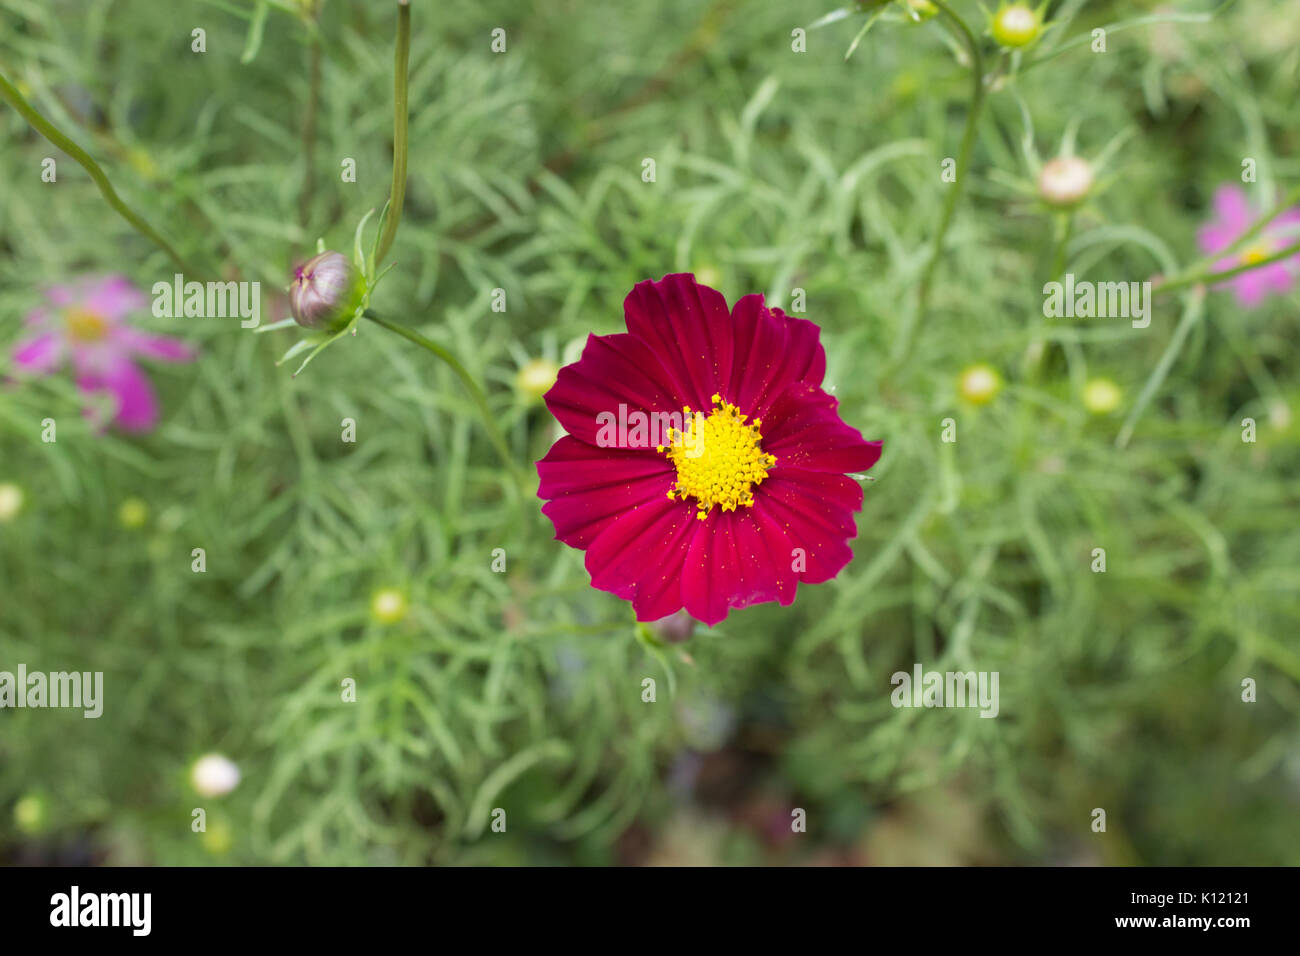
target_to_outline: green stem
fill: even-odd
[[[474,378],[447,349],[408,327],[396,324],[380,317],[368,309],[363,314],[365,318],[423,348],[445,363],[453,371],[473,400],[479,411],[489,438],[520,489],[527,489],[527,483],[511,455],[504,437],[500,431],[484,394]]]
[[[315,190],[315,168],[314,159],[317,121],[322,77],[322,46],[319,34],[314,31],[310,39],[309,68],[309,91],[302,131],[304,176],[299,199],[299,224],[305,230],[309,224]],[[317,11],[312,10],[313,17]]]
[[[933,0],[934,4],[959,30],[969,51],[971,62],[972,92],[964,130],[957,158],[956,178],[946,198],[930,254],[919,281],[915,312],[905,321],[895,352],[895,359],[900,362],[909,352],[915,327],[923,318],[927,307],[931,282],[942,254],[943,244],[964,185],[985,95],[985,86],[983,76],[983,61],[978,41],[964,20],[942,0]]]
[[[1056,237],[1052,268],[1049,280],[1059,282],[1066,267],[1067,261],[1067,248],[1073,225],[1074,217],[1073,210],[1059,215],[1055,223]]]
[[[1244,264],[1228,270],[1213,272],[1206,269],[1193,270],[1182,276],[1155,284],[1152,289],[1152,293],[1165,293],[1203,282],[1218,283],[1245,273],[1289,258],[1300,254],[1300,242],[1296,242],[1276,253],[1256,261]]]
[[[0,73],[0,95],[43,136],[73,159],[86,170],[110,206],[139,232],[164,251],[183,272],[198,275],[166,240],[125,204],[116,192],[101,168],[85,151],[36,111],[4,76]]]
[[[1122,449],[1126,447],[1141,416],[1168,374],[1191,332],[1203,314],[1204,296],[1199,294],[1188,295],[1181,319],[1163,354],[1147,380],[1116,439],[1116,447]]]
[[[407,175],[408,153],[408,69],[410,42],[410,11],[409,0],[399,0],[398,30],[395,48],[394,99],[394,153],[389,205],[375,259],[376,268],[382,263],[393,242],[401,218]]]
[[[1270,223],[1300,200],[1300,186],[1297,186],[1284,195],[1271,211],[1257,220],[1246,230],[1223,249],[1205,256],[1189,265],[1185,273],[1201,272],[1230,254],[1234,253],[1261,233]]]

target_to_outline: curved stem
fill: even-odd
[[[1300,185],[1287,192],[1269,212],[1263,215],[1224,248],[1216,252],[1209,254],[1194,262],[1184,271],[1188,273],[1201,272],[1220,261],[1226,256],[1237,251],[1257,236],[1274,220],[1300,200]]]
[[[473,377],[450,351],[411,328],[391,322],[368,310],[362,314],[365,318],[423,348],[445,363],[455,374],[471,397],[477,407],[490,440],[521,491],[528,487],[525,478],[511,456],[506,441],[501,433],[483,392]]]
[[[1204,295],[1192,294],[1186,298],[1183,314],[1166,348],[1139,394],[1116,439],[1115,446],[1122,449],[1127,446],[1139,421],[1156,392],[1163,383],[1184,345],[1188,337],[1203,315]]]
[[[394,156],[389,203],[374,263],[376,268],[382,263],[393,242],[401,218],[407,175],[408,153],[408,69],[410,42],[410,11],[409,0],[399,0],[398,30],[395,47],[394,100]]]
[[[985,86],[983,76],[983,61],[978,41],[964,20],[943,0],[933,0],[934,4],[958,29],[967,47],[971,59],[972,93],[956,164],[956,178],[946,198],[930,254],[919,281],[915,312],[905,321],[895,352],[896,360],[901,361],[908,354],[916,325],[923,319],[927,306],[930,287],[941,255],[944,241],[964,185],[985,95]]]
[[[125,204],[116,192],[101,168],[85,151],[41,115],[4,76],[0,73],[0,95],[43,136],[73,159],[86,170],[110,206],[140,233],[164,251],[184,273],[196,274],[183,258],[166,240]]]
[[[1300,254],[1300,242],[1296,242],[1278,252],[1264,258],[1227,270],[1214,272],[1207,269],[1195,269],[1182,276],[1154,285],[1152,289],[1152,293],[1164,293],[1202,282],[1218,283],[1245,273],[1292,257]]]

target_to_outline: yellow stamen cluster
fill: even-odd
[[[103,338],[108,329],[108,322],[98,314],[84,309],[75,308],[68,311],[65,315],[65,326],[68,336],[77,341],[84,342],[93,342]]]
[[[1272,249],[1267,241],[1262,241],[1246,249],[1241,255],[1242,263],[1248,265],[1253,265],[1266,259],[1272,254]]]
[[[669,446],[658,446],[659,453],[666,453],[676,467],[677,483],[667,496],[684,501],[693,496],[697,504],[697,519],[704,520],[716,504],[724,511],[734,511],[740,506],[752,506],[754,502],[752,487],[762,482],[768,475],[768,469],[776,463],[776,458],[761,449],[760,418],[747,424],[748,415],[740,414],[738,407],[724,401],[716,393],[712,397],[713,412],[708,415],[693,412],[689,406],[683,407],[685,432],[670,428],[668,432]]]

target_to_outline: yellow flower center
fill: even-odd
[[[65,314],[65,325],[68,336],[76,341],[85,342],[93,342],[102,339],[108,331],[109,322],[97,313],[75,307]]]
[[[1241,256],[1243,264],[1253,265],[1269,257],[1272,251],[1268,243],[1264,242],[1260,242],[1244,250]]]
[[[668,447],[660,445],[657,450],[668,455],[676,468],[677,484],[668,493],[669,498],[685,501],[693,496],[697,504],[697,519],[704,520],[716,504],[724,511],[734,511],[740,506],[752,506],[754,502],[752,487],[761,483],[776,462],[776,457],[761,451],[760,418],[747,424],[748,416],[716,394],[712,398],[712,414],[693,413],[689,406],[683,407],[685,430],[668,429]]]

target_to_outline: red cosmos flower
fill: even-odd
[[[826,365],[817,325],[766,307],[761,294],[746,295],[729,312],[724,296],[684,273],[637,284],[624,303],[628,333],[589,337],[580,361],[563,368],[544,401],[567,431],[538,464],[543,511],[556,526],[556,539],[586,552],[585,564],[595,587],[632,602],[638,621],[656,620],[682,609],[712,627],[733,608],[770,601],[792,604],[799,581],[818,584],[835,576],[853,557],[846,541],[856,535],[854,516],[864,500],[859,484],[844,473],[868,470],[881,455],[881,442],[869,442],[838,418],[837,401],[820,388]]]

